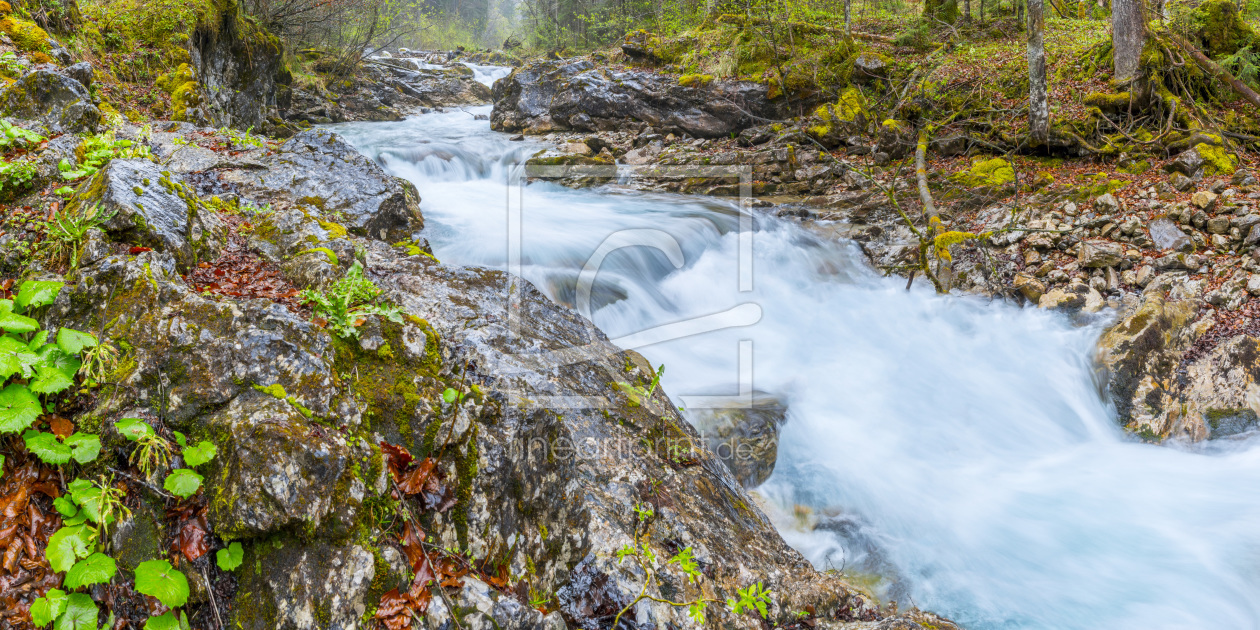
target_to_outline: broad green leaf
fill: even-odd
[[[178,431],[172,431],[178,445],[182,448],[187,448],[187,441],[186,436],[182,433]]]
[[[77,355],[86,348],[92,348],[99,344],[96,337],[90,334],[63,327],[58,330],[56,340],[57,346],[64,352],[70,355]]]
[[[30,606],[30,613],[35,626],[40,627],[48,625],[65,611],[67,600],[66,593],[59,589],[51,589],[42,597],[36,599]]]
[[[64,283],[52,281],[26,281],[20,285],[18,294],[15,300],[15,305],[23,310],[23,312],[27,312],[31,309],[51,304],[56,298]]]
[[[50,537],[45,551],[45,555],[52,569],[56,572],[67,572],[81,558],[89,555],[88,542],[89,533],[85,526],[79,525],[77,526],[64,526]]]
[[[85,516],[94,523],[100,523],[102,519],[102,503],[104,499],[104,491],[96,485],[78,478],[76,481],[70,484],[71,498],[81,506]]]
[[[201,441],[197,445],[183,449],[183,456],[185,461],[188,466],[193,467],[199,466],[213,459],[217,453],[217,448],[213,443],[206,441]]]
[[[458,392],[451,388],[447,388],[442,392],[442,397],[445,402],[449,404],[456,402],[458,398]]]
[[[42,366],[37,368],[37,376],[29,384],[29,388],[33,393],[49,395],[59,393],[71,387],[74,381],[72,376],[68,376],[59,369],[55,367]]]
[[[189,594],[189,589],[187,581],[184,575],[165,560],[152,560],[141,563],[135,570],[135,591],[155,597],[167,607],[176,608],[185,604]]]
[[[67,518],[75,516],[78,512],[78,507],[70,498],[62,496],[54,499],[53,503],[54,507],[62,516]]]
[[[72,449],[60,441],[54,434],[35,430],[28,430],[22,435],[27,449],[38,457],[43,462],[52,465],[64,465],[72,459]]]
[[[3,454],[0,454],[0,478],[2,478],[4,469],[5,457]]]
[[[115,423],[116,429],[122,436],[131,441],[137,441],[142,438],[155,435],[153,428],[144,421],[140,419],[132,418],[124,418]]]
[[[169,611],[161,616],[151,617],[146,620],[142,630],[180,630],[180,625],[173,612]]]
[[[216,553],[216,564],[221,570],[228,571],[234,570],[241,565],[243,558],[243,545],[239,542],[233,542],[225,549],[218,550]]]
[[[48,330],[41,330],[26,344],[29,351],[36,352],[45,345],[46,345],[49,334]]]
[[[172,470],[166,478],[163,485],[165,489],[173,494],[182,498],[186,498],[195,494],[201,485],[203,476],[190,469],[184,468]]]
[[[78,593],[69,595],[65,612],[56,622],[53,630],[97,630],[98,608],[89,595]]]
[[[37,321],[31,318],[11,312],[15,304],[10,300],[0,300],[0,328],[10,333],[28,333],[38,330],[40,327]]]
[[[93,434],[88,434],[76,432],[65,439],[65,444],[72,449],[72,456],[74,460],[81,464],[85,464],[95,460],[99,454],[101,449],[101,443],[99,437]]]
[[[0,392],[0,433],[14,433],[28,429],[43,411],[40,401],[27,387],[17,384],[11,384]]]
[[[69,378],[73,379],[82,364],[77,357],[64,352],[57,346],[53,344],[47,344],[37,351],[37,361],[35,365],[36,369],[43,367],[59,370]]]
[[[102,583],[108,583],[116,573],[116,564],[114,559],[102,553],[93,553],[85,559],[79,561],[67,572],[64,581],[64,585],[71,589],[75,589],[88,585]]]
[[[36,350],[31,350],[32,346],[11,335],[0,336],[0,381],[20,372],[25,377],[29,377],[32,373],[32,367],[40,360]]]

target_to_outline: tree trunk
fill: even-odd
[[[844,15],[845,33],[850,36],[852,35],[851,18],[851,0],[844,0]]]
[[[1029,90],[1030,105],[1029,114],[1030,135],[1034,143],[1038,145],[1045,144],[1047,140],[1049,119],[1046,82],[1046,68],[1044,42],[1044,13],[1043,0],[1027,0],[1028,30],[1027,51],[1030,83]]]
[[[968,23],[972,22],[971,0],[964,0],[964,21]]]
[[[924,16],[931,21],[938,21],[950,24],[955,24],[958,14],[958,0],[926,0],[924,4]]]
[[[1114,79],[1121,84],[1128,84],[1139,78],[1140,57],[1147,37],[1144,14],[1143,0],[1113,0],[1112,6],[1113,53]]]
[[[1237,93],[1254,106],[1260,108],[1260,95],[1210,59],[1203,53],[1179,35],[1175,33],[1168,33],[1168,37],[1188,54],[1205,71],[1217,78],[1229,84]]]

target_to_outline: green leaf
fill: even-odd
[[[94,484],[81,479],[77,479],[68,486],[70,490],[72,499],[82,507],[84,515],[94,523],[100,523],[102,519],[103,503],[105,494],[103,489]]]
[[[20,285],[18,294],[14,304],[26,313],[31,309],[51,304],[65,283],[52,281],[26,281]]]
[[[183,451],[183,455],[185,462],[188,466],[195,467],[212,460],[217,455],[217,448],[213,443],[206,441],[201,441],[196,446],[190,447],[186,447]]]
[[[54,508],[64,517],[72,517],[78,513],[78,507],[70,498],[62,496],[53,500]]]
[[[182,448],[187,448],[187,441],[186,436],[182,433],[178,431],[172,431],[178,445]]]
[[[52,589],[44,596],[36,599],[30,606],[30,613],[35,626],[40,627],[48,625],[65,611],[67,602],[67,597],[65,592],[59,589]]]
[[[37,376],[29,384],[29,389],[33,392],[39,394],[55,394],[66,390],[72,386],[74,382],[72,377],[68,377],[64,372],[54,367],[40,366],[37,370]]]
[[[58,330],[56,340],[57,346],[64,352],[70,355],[77,355],[86,348],[91,348],[99,345],[96,337],[90,334],[63,327]]]
[[[73,379],[83,363],[76,357],[66,353],[54,344],[48,344],[38,349],[36,353],[38,358],[34,365],[36,369],[43,367],[59,370],[68,378]]]
[[[27,344],[28,351],[36,352],[46,344],[49,334],[48,330],[41,330],[35,334]]]
[[[15,433],[29,428],[43,411],[39,399],[24,386],[17,384],[11,384],[0,392],[0,433]]]
[[[226,549],[222,549],[216,552],[216,561],[217,565],[221,570],[228,571],[234,570],[241,565],[243,558],[243,548],[241,542],[232,542]]]
[[[3,454],[0,454],[0,478],[2,478],[4,469],[5,457]]]
[[[39,357],[36,351],[32,350],[32,346],[11,335],[0,336],[0,381],[20,372],[25,378],[33,374],[32,367],[39,362]]]
[[[176,608],[185,604],[189,594],[189,588],[185,576],[177,570],[166,560],[152,560],[141,563],[135,570],[135,590],[141,593],[155,597],[167,607]]]
[[[114,559],[102,553],[93,553],[88,557],[76,563],[66,574],[64,584],[71,589],[76,589],[90,584],[108,583],[116,573],[116,564]]]
[[[90,596],[81,593],[69,594],[65,612],[56,622],[53,630],[97,630],[98,608]]]
[[[143,630],[180,630],[180,626],[179,622],[172,611],[169,611],[161,616],[151,617],[144,623]]]
[[[458,396],[458,392],[451,388],[447,388],[442,392],[442,397],[445,402],[449,404],[453,403],[457,400]]]
[[[140,419],[132,418],[124,418],[115,423],[117,431],[124,437],[133,442],[145,437],[149,437],[155,435],[153,428],[144,421]]]
[[[54,572],[64,572],[72,568],[79,558],[89,556],[88,542],[87,538],[90,534],[85,526],[80,525],[76,526],[64,526],[50,537],[45,552],[45,556]]]
[[[77,432],[66,438],[65,445],[72,449],[72,456],[74,460],[81,464],[85,464],[95,460],[99,454],[101,449],[101,443],[99,437],[93,434],[88,434]]]
[[[0,327],[11,333],[24,333],[33,332],[41,328],[36,320],[17,314],[13,312],[14,302],[10,300],[0,300]]]
[[[35,430],[28,430],[22,435],[27,449],[38,457],[44,463],[52,465],[64,465],[72,459],[72,449],[60,441],[54,434]]]
[[[163,485],[165,489],[173,494],[182,498],[186,498],[195,494],[200,487],[203,479],[201,475],[190,469],[184,468],[180,468],[172,471],[166,478]]]

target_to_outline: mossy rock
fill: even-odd
[[[12,15],[7,15],[0,19],[0,31],[8,36],[20,50],[45,52],[49,51],[49,37],[46,31],[33,22],[27,21]]]
[[[1221,175],[1230,175],[1235,172],[1238,162],[1237,156],[1231,153],[1224,147],[1204,143],[1196,144],[1194,148],[1204,160],[1204,174],[1208,176]]]
[[[1197,28],[1196,34],[1202,49],[1210,58],[1233,54],[1245,47],[1255,45],[1257,35],[1239,14],[1238,8],[1232,0],[1206,0],[1195,9],[1192,18],[1194,24]]]
[[[709,85],[714,79],[713,75],[703,74],[687,74],[680,77],[679,84],[684,87],[701,87]]]
[[[998,188],[1007,184],[1014,182],[1016,178],[1013,166],[1003,158],[996,157],[988,160],[977,160],[969,170],[960,172],[952,176],[955,181],[963,185],[973,188]]]

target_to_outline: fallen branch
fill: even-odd
[[[928,185],[926,167],[926,152],[928,145],[928,133],[927,126],[923,125],[918,131],[918,142],[915,154],[916,174],[920,199],[923,206],[923,211],[928,220],[930,236],[934,230],[935,224],[939,222],[939,214],[934,204]]]
[[[1260,95],[1210,59],[1203,53],[1179,35],[1171,32],[1163,34],[1179,46],[1183,50],[1205,71],[1228,84],[1242,97],[1256,107],[1260,109]]]

